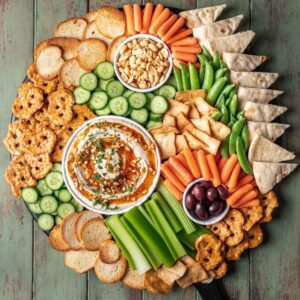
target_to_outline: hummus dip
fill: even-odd
[[[114,206],[135,202],[147,194],[153,183],[157,171],[155,145],[153,141],[145,138],[143,133],[121,122],[107,121],[100,121],[89,124],[77,134],[72,143],[67,157],[66,166],[71,180],[76,188],[77,192],[89,200],[96,204],[103,204],[104,207],[109,208],[111,204]]]

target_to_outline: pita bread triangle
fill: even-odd
[[[223,60],[227,66],[230,70],[241,71],[247,71],[249,72],[254,70],[260,65],[267,60],[267,56],[263,56],[251,55],[247,54],[235,53],[223,52]]]
[[[255,179],[258,187],[261,193],[264,194],[272,190],[274,186],[293,171],[297,166],[297,164],[280,163],[264,162],[258,162],[254,161],[253,166],[253,170]]]
[[[210,24],[202,25],[193,29],[193,36],[201,40],[201,41],[204,40],[209,39],[212,37],[217,37],[229,35],[233,34],[239,25],[242,19],[243,19],[243,15],[239,15],[228,19],[221,20],[217,22]]]
[[[280,95],[283,94],[283,91],[273,90],[269,89],[255,88],[240,86],[238,88],[238,93],[237,91],[239,101],[245,102],[249,101],[263,103],[267,104],[268,103]]]
[[[261,162],[280,162],[294,159],[295,155],[291,152],[285,149],[262,136],[258,135],[256,135],[252,141],[249,148],[248,154],[248,158],[251,163],[254,161]]]

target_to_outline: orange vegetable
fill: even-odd
[[[253,190],[253,186],[250,184],[246,184],[238,189],[238,190],[228,197],[226,201],[228,205],[233,205],[237,202],[246,194],[252,190]]]
[[[188,182],[183,175],[174,168],[173,167],[170,163],[169,161],[166,161],[164,164],[172,171],[184,186],[187,186],[188,184]]]
[[[134,25],[135,31],[140,32],[142,31],[142,13],[141,8],[139,4],[133,4],[134,20]]]
[[[173,63],[176,68],[181,69],[181,64],[186,65],[184,66],[188,67],[188,63],[185,62],[181,60],[173,59]]]
[[[253,176],[249,175],[247,175],[240,180],[238,182],[237,186],[235,188],[231,189],[228,190],[230,194],[233,193],[239,188],[245,185],[246,184],[250,183],[254,180]]]
[[[198,165],[195,160],[190,148],[188,147],[186,147],[183,151],[184,156],[190,169],[192,174],[195,178],[199,178],[200,176],[200,172],[198,166]]]
[[[238,160],[238,158],[236,154],[232,154],[228,160],[226,162],[223,168],[222,167],[221,175],[221,179],[222,183],[226,183],[228,181],[232,171],[236,164]]]
[[[153,3],[149,3],[149,1],[145,6],[143,14],[143,20],[142,22],[143,28],[141,32],[142,33],[148,33],[151,21],[153,9]]]
[[[217,163],[218,165],[219,160],[221,159],[221,155],[220,151],[218,151],[215,156],[216,165]]]
[[[149,29],[149,33],[154,34],[152,35],[157,35],[157,32],[160,27],[167,21],[171,14],[171,12],[169,8],[165,8],[161,14],[155,19],[153,23],[152,22]]]
[[[237,186],[238,181],[238,177],[241,170],[241,166],[240,166],[239,162],[237,162],[231,174],[227,185],[229,189],[234,188]]]
[[[220,175],[218,170],[215,158],[215,156],[211,154],[206,155],[206,158],[210,172],[212,176],[212,179],[214,187],[217,187],[222,184],[221,183]]]
[[[197,62],[197,58],[195,54],[186,53],[182,52],[178,52],[176,51],[172,53],[172,57],[176,59],[182,60],[188,62],[196,63]]]
[[[164,9],[164,6],[161,4],[157,4],[152,16],[150,24],[150,25],[149,29],[155,21],[157,19]]]
[[[162,37],[168,30],[176,21],[178,18],[179,17],[175,14],[174,14],[170,16],[168,20],[161,25],[157,32],[159,37]]]
[[[201,176],[201,172],[200,167],[197,156],[197,151],[195,150],[191,153],[193,153],[193,156],[196,163],[200,172],[200,176]]]
[[[259,199],[256,199],[252,200],[242,205],[244,206],[241,207],[252,207],[259,206],[260,204],[260,203]]]
[[[239,175],[238,181],[239,179],[239,181],[246,176],[247,176],[247,174],[241,170],[240,174]]]
[[[218,163],[218,168],[220,174],[224,166],[227,161],[224,157],[221,157]]]
[[[173,194],[178,201],[181,201],[182,199],[183,194],[168,180],[165,180],[163,183],[167,189],[168,189],[171,194]]]
[[[176,171],[176,172],[181,174],[182,178],[183,176],[185,180],[185,186],[187,186],[190,182],[194,180],[194,178],[193,176],[187,168],[175,157],[171,157],[169,160],[169,161],[171,165]]]
[[[162,38],[163,41],[166,41],[172,37],[178,30],[184,26],[185,21],[184,19],[180,17],[171,27],[167,32]]]
[[[243,196],[242,198],[233,205],[231,206],[235,208],[238,207],[242,207],[245,203],[250,201],[256,199],[258,194],[257,190],[253,190]]]
[[[199,45],[199,41],[195,38],[193,37],[186,37],[182,39],[170,44],[170,46],[184,46]]]
[[[162,166],[161,164],[161,169],[163,173],[163,176],[167,179],[173,184],[177,187],[177,189],[183,193],[185,189],[185,187],[176,176],[167,166],[168,165],[163,164]]]
[[[126,29],[128,35],[132,35],[136,34],[134,23],[134,16],[133,7],[131,5],[127,4],[123,6],[123,8],[126,20],[127,27],[127,31]]]
[[[255,180],[251,181],[250,183],[253,187],[257,187],[257,184]]]
[[[185,158],[183,154],[183,152],[181,152],[181,153],[176,156],[176,157],[186,169],[190,171]]]
[[[198,162],[200,167],[200,169],[202,176],[205,180],[209,180],[211,179],[211,175],[210,170],[208,166],[208,165],[205,153],[203,149],[199,149],[197,153]]]
[[[167,44],[171,44],[188,36],[192,34],[192,29],[187,29],[181,28],[180,30],[176,32],[176,33],[173,37],[166,41]]]
[[[199,54],[201,53],[201,49],[200,46],[171,46],[171,51],[174,52],[174,51],[188,53],[195,54]]]

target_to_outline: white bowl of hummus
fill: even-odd
[[[104,117],[98,117],[88,121],[75,131],[69,140],[65,148],[63,158],[63,175],[66,186],[75,200],[88,209],[102,214],[111,215],[124,213],[133,207],[142,204],[153,192],[158,182],[160,174],[160,156],[158,148],[152,136],[140,125],[129,119],[115,116],[106,116]]]

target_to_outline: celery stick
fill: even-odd
[[[146,208],[148,211],[152,219],[156,225],[159,230],[159,232],[173,256],[175,260],[176,260],[185,255],[186,255],[186,252],[184,248],[176,236],[170,225],[167,220],[164,216],[157,203],[154,199],[152,199],[145,204]]]
[[[167,203],[158,192],[156,192],[151,195],[151,198],[156,200],[159,206],[159,207],[164,214],[166,218],[170,224],[175,233],[176,233],[182,230],[183,228],[180,222],[170,207]]]
[[[182,207],[178,201],[168,190],[163,184],[164,183],[160,183],[157,190],[167,202],[172,210],[179,220],[183,227],[186,233],[189,234],[195,231],[197,229],[196,228],[194,224],[188,217],[184,211]]]
[[[175,260],[169,250],[164,241],[157,231],[153,229],[152,225],[150,224],[137,207],[131,208],[131,210],[124,214],[124,216],[131,225],[137,231],[139,235],[143,237],[146,245],[153,250],[158,257],[165,266],[169,267],[174,264]]]
[[[153,227],[156,231],[157,229],[151,218],[148,213],[146,209],[141,205],[141,206],[138,207],[138,208],[143,215],[147,220]]]
[[[131,236],[122,223],[119,217],[120,216],[115,215],[105,219],[105,224],[109,225],[109,228],[112,228],[114,233],[115,233],[118,238],[126,248],[130,254],[134,262],[134,264],[139,274],[142,274],[146,272],[150,269],[152,268],[148,260],[132,236]]]
[[[127,220],[123,217],[121,217],[121,221],[127,230],[135,240],[144,253],[147,257],[151,264],[155,270],[162,264],[161,262],[155,253],[146,245],[144,240],[136,231]]]

